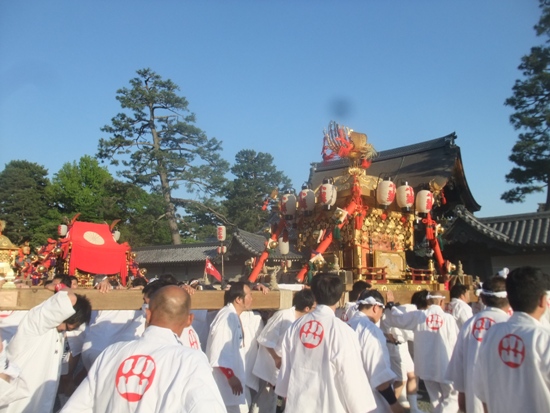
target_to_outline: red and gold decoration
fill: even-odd
[[[285,191],[280,203],[280,222],[272,227],[265,249],[252,270],[248,280],[255,281],[265,261],[277,246],[284,251],[288,251],[286,235],[291,227],[296,231],[296,249],[310,255],[295,277],[300,282],[309,281],[316,271],[352,270],[354,279],[366,279],[373,283],[405,282],[424,283],[437,283],[436,270],[440,281],[444,281],[450,267],[443,258],[437,235],[437,222],[430,216],[435,200],[434,193],[427,189],[420,190],[416,196],[413,187],[404,181],[398,186],[388,177],[383,178],[369,175],[368,169],[376,151],[367,141],[367,136],[331,122],[324,134],[322,160],[348,159],[347,173],[341,173],[337,176],[324,176],[317,189],[305,184],[297,197],[290,191]],[[409,269],[406,260],[406,252],[415,249],[415,227],[423,230],[434,259],[426,262],[426,269]],[[438,188],[437,199],[442,197],[443,189]]]

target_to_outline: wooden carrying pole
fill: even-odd
[[[84,295],[91,301],[93,310],[135,310],[140,309],[143,303],[143,296],[140,290],[116,290],[106,293],[91,289],[75,289],[75,293]],[[21,310],[28,310],[48,299],[54,293],[43,288],[31,288],[27,289],[0,290],[0,311]],[[286,290],[271,291],[266,294],[258,291],[253,291],[253,300],[252,309],[283,309],[292,307],[293,291]],[[223,307],[223,301],[224,291],[198,291],[191,296],[192,309],[200,310],[216,310]]]

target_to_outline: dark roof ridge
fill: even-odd
[[[175,249],[185,247],[189,248],[192,247],[211,247],[209,246],[216,247],[220,245],[219,241],[214,241],[210,242],[190,243],[185,243],[174,245],[175,244],[161,245],[145,246],[137,247],[133,247],[132,250],[135,251],[156,250],[161,249]]]
[[[435,149],[447,146],[454,146],[454,142],[457,138],[456,133],[452,132],[450,134],[437,138],[413,144],[390,149],[381,151],[378,154],[373,160],[373,162],[380,160],[410,155],[428,150]]]
[[[481,218],[476,217],[477,220],[485,222],[486,221],[490,222],[501,221],[516,221],[521,218],[526,219],[546,218],[550,217],[550,211],[540,211],[542,212],[537,212],[523,213],[506,215],[487,217],[479,217]]]

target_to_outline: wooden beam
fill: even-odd
[[[142,306],[143,300],[141,290],[115,290],[105,294],[93,289],[79,289],[75,292],[86,296],[91,300],[93,310],[137,310]],[[39,304],[51,296],[52,292],[43,288],[32,288],[28,289],[0,290],[0,310],[28,310]],[[290,308],[292,304],[293,291],[283,290],[279,291],[272,291],[266,294],[253,290],[253,309],[277,309]],[[192,309],[218,309],[223,307],[223,291],[197,291],[192,297]]]

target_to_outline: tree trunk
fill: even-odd
[[[165,204],[165,210],[171,234],[172,242],[173,245],[177,245],[181,244],[181,238],[177,222],[175,205],[171,201],[171,191],[162,156],[157,156],[157,169],[161,185],[161,189]],[[152,105],[149,104],[151,128],[151,133],[153,137],[153,146],[155,151],[161,152],[160,141],[155,125],[154,109]]]

